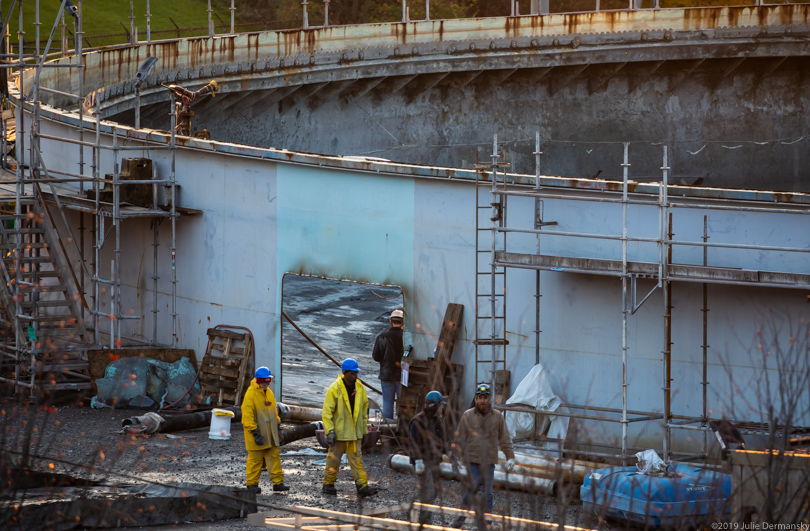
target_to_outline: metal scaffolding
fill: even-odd
[[[9,51],[8,26],[16,6],[18,19],[18,54],[3,53],[2,70],[18,72],[19,101],[11,100],[16,109],[15,168],[14,180],[6,179],[0,184],[0,202],[4,209],[0,227],[3,249],[7,249],[2,261],[2,297],[6,313],[7,332],[3,347],[0,379],[22,389],[43,391],[92,388],[86,351],[106,345],[111,349],[138,343],[158,345],[159,224],[168,217],[171,231],[171,299],[172,335],[168,347],[176,346],[177,330],[176,221],[178,216],[175,171],[175,101],[171,98],[172,131],[168,145],[128,146],[119,144],[119,128],[109,123],[111,143],[102,142],[102,118],[87,116],[82,75],[78,77],[78,94],[71,94],[38,85],[42,68],[83,68],[82,1],[75,8],[70,0],[62,0],[44,52],[39,53],[39,1],[36,6],[36,54],[25,54],[23,4],[14,0],[3,20],[4,49]],[[153,329],[150,341],[124,336],[121,325],[125,319],[145,319],[122,309],[122,228],[127,219],[151,218],[153,233]],[[76,102],[78,118],[78,141],[42,132],[40,120],[41,92],[53,93]],[[146,179],[122,179],[120,160],[125,153],[165,150],[170,153],[170,172],[165,178],[159,179],[156,170]],[[67,15],[73,15],[75,43],[73,59],[68,65],[47,63],[54,34]],[[78,149],[78,173],[46,167],[41,155],[41,141],[73,145]],[[122,201],[122,189],[133,186],[151,187],[152,199],[150,206],[133,206]],[[108,274],[102,263],[102,250],[112,236],[113,251]],[[86,255],[85,215],[91,215],[92,253]],[[112,174],[106,177],[102,170],[103,151],[112,152]],[[3,169],[8,168],[6,119],[3,123]],[[68,216],[71,211],[79,215],[79,233],[77,239]],[[85,149],[91,149],[90,175],[86,173]],[[30,88],[26,85],[26,71],[36,70]],[[159,186],[166,188],[164,205],[159,202]],[[30,139],[30,147],[25,145],[26,133]],[[85,140],[85,133],[94,137],[92,141]],[[105,299],[111,306],[105,312]],[[31,118],[30,126],[26,124],[28,114]]]
[[[755,279],[748,272],[732,267],[708,266],[708,250],[712,248],[809,253],[809,248],[708,242],[708,216],[703,216],[703,234],[700,242],[675,239],[672,223],[672,212],[676,209],[705,209],[759,213],[784,213],[802,216],[810,214],[810,207],[786,203],[768,207],[753,202],[735,201],[733,205],[722,199],[699,199],[694,202],[669,201],[669,170],[667,146],[663,146],[662,173],[657,201],[629,191],[629,143],[624,143],[621,193],[606,191],[599,198],[585,192],[573,192],[563,195],[558,189],[542,186],[540,172],[540,135],[536,134],[536,171],[534,187],[519,183],[505,173],[498,178],[497,136],[493,146],[493,163],[479,166],[479,173],[487,167],[491,170],[490,182],[477,180],[477,189],[491,191],[492,223],[488,228],[477,221],[477,234],[490,231],[494,242],[502,236],[502,249],[482,247],[483,238],[476,238],[476,256],[483,254],[491,258],[490,282],[494,287],[497,274],[505,278],[507,268],[535,269],[535,341],[536,363],[540,362],[540,271],[562,272],[621,277],[622,309],[621,351],[622,409],[573,404],[565,404],[553,415],[622,424],[620,455],[577,450],[577,454],[617,457],[625,463],[631,458],[627,438],[629,423],[662,420],[664,431],[662,446],[665,459],[704,459],[708,458],[707,437],[710,419],[707,403],[708,331],[708,284],[740,285],[806,289],[810,286],[810,274],[759,272]],[[673,281],[702,283],[702,413],[698,418],[673,414],[671,401],[672,288]],[[628,410],[628,317],[636,313],[657,289],[662,292],[662,391],[661,412]],[[621,233],[605,234],[542,230],[546,226],[558,224],[543,220],[543,202],[547,199],[553,199],[620,204],[622,213]],[[594,259],[541,254],[541,237],[587,238],[621,242],[621,260]],[[628,231],[628,209],[632,206],[657,207],[659,224],[657,238],[631,236]],[[508,197],[527,199],[534,201],[534,224],[532,228],[508,226],[506,208]],[[703,432],[703,449],[699,455],[682,455],[672,450],[672,430],[697,430]],[[629,261],[628,244],[636,242],[657,245],[658,263]],[[537,243],[536,253],[510,252],[506,245],[506,234],[535,235]],[[702,265],[673,264],[672,250],[674,246],[703,248]],[[743,433],[756,434],[767,432],[768,426],[740,420],[731,420]],[[638,302],[638,279],[651,279],[656,283]],[[506,292],[504,279],[502,304],[504,320],[498,330],[506,347]],[[538,414],[533,408],[497,405],[500,410]],[[490,319],[476,304],[476,321]],[[565,412],[563,408],[597,412],[601,415]],[[479,266],[476,271],[477,281],[482,272]],[[476,291],[477,297],[489,295]],[[476,338],[487,337],[477,332]],[[478,200],[478,209],[484,208]]]

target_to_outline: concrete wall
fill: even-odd
[[[810,191],[806,128],[809,93],[803,76],[808,69],[808,4],[759,7],[673,9],[365,25],[170,41],[107,49],[87,54],[85,70],[58,68],[44,70],[42,84],[65,91],[90,93],[86,103],[97,113],[133,125],[133,78],[141,62],[151,55],[159,58],[155,72],[143,86],[144,127],[168,130],[168,92],[161,84],[178,84],[194,89],[214,78],[220,83],[221,96],[197,103],[194,129],[206,128],[220,141],[335,155],[371,155],[420,164],[471,167],[478,147],[486,147],[493,133],[499,133],[517,171],[533,173],[534,133],[541,132],[544,174],[583,178],[616,176],[622,142],[633,142],[633,175],[639,179],[657,178],[661,164],[658,145],[669,144],[673,177],[684,184],[768,190]],[[76,104],[63,97],[44,93],[44,101],[65,107]]]
[[[696,71],[692,61],[675,61],[650,72],[651,62],[627,64],[606,80],[604,70],[594,65],[570,79],[576,68],[522,69],[503,79],[505,70],[489,70],[470,81],[470,72],[453,73],[431,88],[436,78],[416,78],[391,95],[388,81],[354,99],[339,93],[325,100],[321,97],[334,83],[320,89],[309,98],[274,99],[270,90],[258,91],[243,101],[259,101],[252,108],[224,98],[204,107],[194,119],[194,128],[210,130],[214,138],[241,143],[336,155],[367,155],[420,164],[472,167],[479,149],[485,157],[493,134],[498,133],[516,172],[534,173],[535,132],[540,132],[543,173],[556,176],[619,178],[622,142],[631,142],[632,174],[635,179],[659,179],[662,162],[660,144],[669,145],[673,181],[719,187],[810,191],[808,140],[804,138],[810,95],[803,80],[810,58],[791,59],[767,75],[761,73],[782,58],[766,61],[750,61],[726,76],[729,60],[707,60]],[[165,105],[161,103],[146,126],[168,130]],[[505,58],[503,68],[516,66],[515,62]]]

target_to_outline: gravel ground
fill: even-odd
[[[134,481],[171,482],[191,482],[242,487],[245,483],[245,448],[241,424],[232,424],[230,441],[208,439],[208,427],[170,435],[134,436],[121,434],[121,420],[141,412],[122,410],[94,410],[87,407],[64,407],[51,412],[35,410],[6,403],[3,407],[3,446],[16,454],[27,451],[39,458],[32,461],[45,471],[53,463],[53,471],[90,479],[106,479],[127,484]],[[260,484],[264,492],[257,497],[259,503],[287,506],[306,506],[355,513],[414,501],[418,486],[413,475],[396,472],[386,467],[388,453],[381,444],[363,457],[371,484],[381,489],[377,496],[358,501],[347,465],[341,471],[337,480],[338,497],[321,494],[323,466],[312,463],[319,457],[305,456],[281,456],[286,482],[293,489],[287,494],[273,494],[269,476],[264,472]],[[559,504],[551,497],[496,490],[496,513],[552,522],[557,522]],[[243,519],[153,527],[149,529],[199,529],[237,530],[252,528]],[[459,482],[443,481],[448,506],[458,507],[461,491]],[[581,505],[574,502],[566,507],[565,522],[570,525],[583,526]],[[322,451],[313,437],[285,445],[283,452],[310,449]],[[394,513],[391,517],[405,519],[405,513]]]

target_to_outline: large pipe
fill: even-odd
[[[165,419],[160,424],[157,432],[162,433],[168,433],[195,429],[210,425],[212,412],[211,410],[207,410],[170,416],[166,415],[160,415]],[[240,422],[242,413],[239,406],[231,406],[233,407],[220,408],[234,413],[234,417],[232,418],[232,422]]]
[[[556,480],[542,477],[530,476],[513,473],[506,473],[499,464],[494,471],[494,484],[498,487],[529,492],[540,492],[546,494],[554,494],[556,490]],[[463,481],[467,476],[466,467],[459,466],[456,471],[451,463],[440,463],[440,473],[442,478]],[[403,455],[393,454],[389,457],[388,466],[392,469],[397,471],[414,473],[414,468],[410,463],[410,457]]]
[[[163,414],[164,421],[160,425],[157,431],[161,433],[168,433],[201,428],[210,424],[212,411],[208,410],[170,416]],[[311,428],[312,425],[321,424],[321,409],[308,408],[278,403],[281,420],[287,420],[310,421],[304,425],[304,429],[299,432],[297,427],[284,432],[305,433],[312,433],[287,441],[288,442],[315,435],[315,430],[321,428]],[[241,422],[242,411],[240,406],[230,406],[221,409],[235,413],[232,422]]]
[[[279,411],[279,415],[282,421],[292,420],[309,422],[322,420],[322,409],[318,408],[298,406],[279,402],[278,405]]]
[[[592,464],[580,461],[568,460],[560,460],[547,456],[530,454],[515,452],[516,467],[515,472],[525,475],[557,478],[560,473],[561,478],[569,482],[580,484],[584,483],[584,477],[594,469],[603,467],[604,465]],[[501,463],[506,462],[506,455],[499,451],[498,458]]]

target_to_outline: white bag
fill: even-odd
[[[518,385],[513,395],[506,401],[506,405],[527,407],[550,413],[558,410],[563,401],[553,393],[547,374],[542,364],[537,364]],[[508,411],[504,415],[511,438],[525,438],[534,437],[535,431],[543,434],[548,426],[548,438],[565,439],[570,418],[551,415],[542,415],[540,420],[541,424],[536,431],[535,427],[535,414]]]

